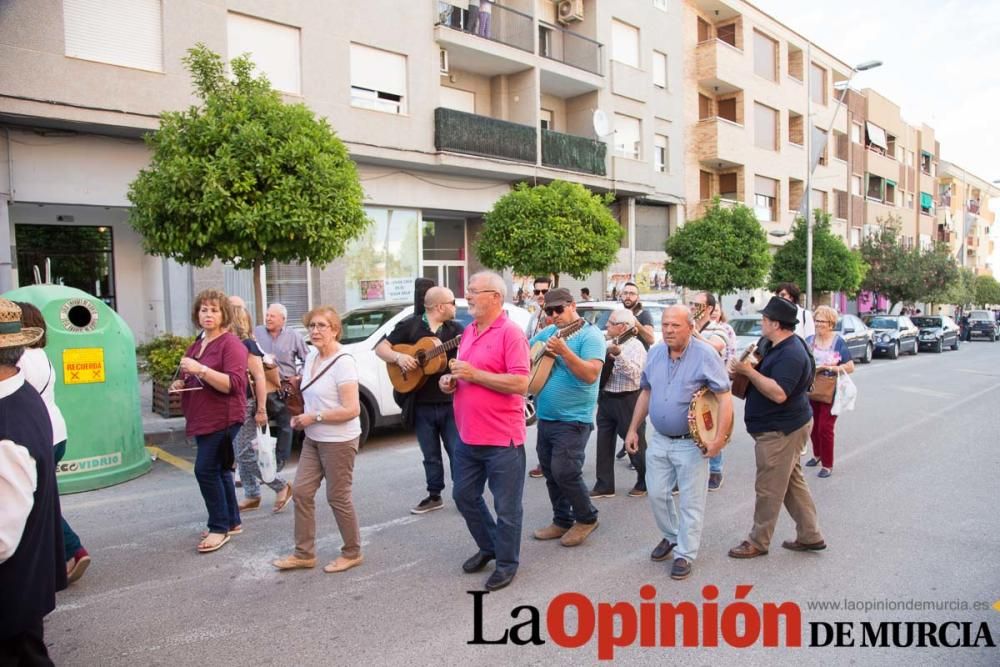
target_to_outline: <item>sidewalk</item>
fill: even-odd
[[[140,402],[145,439],[145,443],[159,446],[168,445],[183,445],[187,444],[184,433],[185,421],[183,417],[165,418],[152,411],[152,382],[141,378],[140,393]]]

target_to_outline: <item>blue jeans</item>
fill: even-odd
[[[721,451],[709,460],[709,473],[722,473],[723,467],[723,451]]]
[[[655,521],[664,538],[677,545],[673,554],[692,562],[696,559],[699,549],[708,491],[709,462],[691,439],[670,439],[647,426],[646,479],[648,494]],[[672,492],[675,482],[679,488],[679,496],[676,505]]]
[[[444,467],[442,453],[442,444],[448,455],[450,472],[453,480],[454,476],[454,453],[460,440],[451,403],[434,403],[432,404],[419,404],[415,407],[414,418],[414,429],[423,457],[423,462],[428,494],[434,496],[439,496],[445,487]]]
[[[232,451],[233,444],[241,428],[242,423],[236,423],[222,430],[212,433],[196,436],[197,451],[195,465],[195,475],[208,512],[208,528],[210,532],[225,534],[232,528],[241,524],[232,471],[225,463]]]
[[[60,516],[64,541],[64,546],[65,560],[70,560],[82,546],[80,539],[63,516]],[[59,463],[65,454],[66,448],[66,439],[56,444],[54,452],[55,463]]]
[[[589,524],[596,523],[598,512],[589,499],[589,491],[582,474],[585,457],[585,448],[594,425],[586,423],[538,420],[537,445],[537,455],[546,483],[553,510],[553,524],[568,529],[576,522]]]
[[[474,445],[458,442],[453,462],[454,480],[453,496],[455,503],[480,551],[496,556],[496,572],[513,574],[518,570],[523,511],[522,499],[526,465],[524,446],[496,446]],[[484,500],[483,493],[487,481],[494,500],[495,521]]]

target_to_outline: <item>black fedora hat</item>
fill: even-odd
[[[760,312],[761,315],[771,320],[786,324],[793,325],[798,324],[797,311],[797,306],[787,300],[775,295]]]

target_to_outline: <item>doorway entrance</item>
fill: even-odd
[[[48,260],[52,283],[77,288],[100,299],[111,308],[117,310],[114,271],[113,236],[111,226],[84,226],[15,224],[15,238],[20,285],[34,284],[34,271],[36,266],[43,282],[46,278]]]
[[[464,218],[434,218],[423,218],[423,263],[422,276],[435,281],[437,285],[450,288],[457,298],[463,298],[467,278],[466,245],[466,222]]]

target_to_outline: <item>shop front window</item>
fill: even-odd
[[[346,305],[349,310],[379,302],[412,301],[414,281],[419,274],[419,252],[420,214],[417,210],[365,207],[366,214],[372,222],[362,235],[350,244],[345,255],[346,273]]]
[[[114,274],[112,229],[108,226],[80,226],[15,224],[15,238],[20,285],[27,285],[36,282],[33,275],[36,267],[43,282],[50,277],[52,283],[77,288],[100,299],[112,309],[116,309],[116,290]]]

